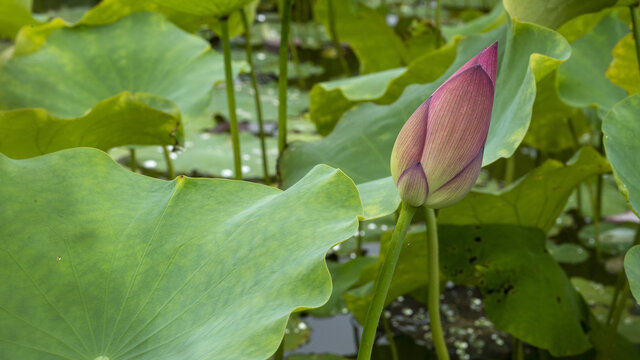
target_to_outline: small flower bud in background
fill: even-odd
[[[497,69],[497,42],[470,60],[458,70],[443,84],[415,111],[402,128],[395,142],[391,157],[391,173],[403,201],[413,206],[425,205],[432,208],[442,208],[460,201],[471,189],[477,180],[482,164],[483,153],[491,118]]]

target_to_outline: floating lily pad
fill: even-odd
[[[568,243],[556,244],[548,240],[547,244],[547,248],[552,256],[556,261],[560,263],[577,264],[581,263],[585,261],[589,258],[589,252],[581,246],[577,244]]]
[[[284,192],[274,188],[242,181],[180,178],[170,182],[149,178],[128,172],[99,150],[85,148],[67,150],[26,160],[12,160],[0,155],[0,199],[13,199],[0,207],[0,235],[4,240],[0,260],[3,286],[0,292],[0,338],[3,356],[20,360],[75,359],[137,359],[182,358],[265,359],[278,348],[290,313],[294,310],[321,306],[331,294],[331,283],[324,259],[326,251],[355,232],[362,209],[354,183],[340,171],[324,166],[317,167],[297,185]]]

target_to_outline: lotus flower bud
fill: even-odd
[[[469,192],[476,181],[481,168],[483,153],[491,118],[497,69],[497,42],[475,56],[459,69],[445,82],[415,111],[402,128],[396,140],[391,157],[391,173],[403,201],[413,206],[425,205],[432,208],[442,208],[458,202]]]

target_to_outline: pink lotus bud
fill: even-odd
[[[497,42],[470,60],[458,70],[431,95],[411,116],[401,130],[396,140],[391,157],[391,172],[403,201],[413,206],[425,205],[432,208],[442,208],[458,202],[469,192],[476,181],[482,165],[482,157],[491,118],[497,69]]]

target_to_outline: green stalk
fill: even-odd
[[[612,320],[616,307],[621,290],[623,286],[627,281],[625,273],[623,269],[618,275],[615,288],[614,293],[609,309],[607,316],[606,324],[610,324]],[[630,246],[632,247],[640,244],[640,224],[639,224],[635,235],[633,244]]]
[[[510,157],[506,159],[505,168],[504,186],[510,185],[513,182],[515,174],[515,154]]]
[[[444,337],[440,316],[440,297],[439,264],[438,238],[437,227],[437,222],[435,210],[431,208],[425,207],[427,231],[427,243],[428,249],[427,253],[428,259],[428,310],[432,335],[432,339],[438,360],[449,360],[449,356]]]
[[[363,223],[359,222],[358,231],[356,238],[357,242],[356,252],[356,256],[358,257],[362,256],[362,244],[363,240],[361,235],[360,232],[362,224]]]
[[[640,70],[640,23],[638,11],[639,7],[637,3],[635,6],[631,6],[629,7],[631,15],[633,36],[635,41],[636,57],[637,57],[639,70]]]
[[[341,49],[335,22],[335,13],[333,7],[333,0],[328,0],[328,10],[329,30],[329,34],[333,45],[339,59],[341,65],[346,76],[352,76],[347,62]]]
[[[167,146],[162,146],[164,156],[167,167],[168,174],[169,180],[171,180],[175,178],[175,174],[173,165],[172,160],[170,156],[170,153]]]
[[[441,43],[441,0],[437,0],[436,4],[435,15],[435,26],[437,34],[436,41],[436,47],[440,47]]]
[[[620,293],[620,297],[612,318],[610,325],[605,349],[603,350],[602,359],[609,359],[608,356],[612,345],[614,341],[621,318],[626,306],[625,306],[630,294],[629,282],[625,280],[623,289]]]
[[[599,220],[598,211],[598,205],[597,201],[596,196],[593,191],[593,187],[591,183],[588,184],[589,190],[589,195],[592,205],[592,216],[593,222],[594,236],[596,248],[596,258],[599,263],[602,257],[602,252],[600,242]]]
[[[283,360],[284,358],[284,336],[280,344],[273,357],[274,359],[275,360]]]
[[[235,178],[240,180],[242,179],[240,146],[239,141],[238,124],[236,110],[235,98],[231,63],[230,40],[228,24],[228,17],[220,19],[222,31],[222,39],[224,55],[226,88],[227,94],[230,123],[230,128],[232,140],[234,161]]]
[[[288,44],[290,24],[292,0],[284,0],[284,6],[282,10],[281,36],[279,54],[279,73],[278,77],[279,93],[278,139],[278,147],[280,155],[283,152],[286,146],[287,126],[287,79]]]
[[[136,172],[137,168],[136,157],[136,153],[135,148],[129,148],[130,158],[130,169],[132,172]]]
[[[515,360],[524,360],[522,344],[522,341],[519,339],[514,337],[513,340],[513,344],[512,359]]]
[[[251,81],[254,92],[254,98],[259,130],[259,135],[261,146],[262,162],[263,166],[264,180],[265,184],[270,185],[270,181],[267,158],[265,139],[263,116],[262,111],[258,86],[253,60],[252,51],[250,28],[245,10],[242,7],[241,12],[241,16],[243,24],[246,47],[245,46],[247,60],[249,64],[250,70]]]
[[[400,215],[395,228],[384,260],[379,270],[374,286],[373,298],[368,309],[358,353],[357,360],[370,360],[375,339],[376,331],[395,269],[407,231],[417,208],[402,202],[401,205]]]
[[[386,337],[390,347],[392,358],[394,360],[399,360],[397,349],[393,335],[390,328],[389,323],[387,319],[383,314],[381,317],[381,319],[385,332]]]

